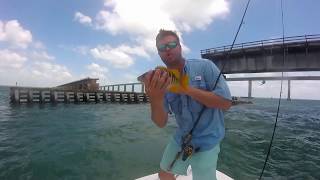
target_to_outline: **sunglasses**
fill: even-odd
[[[159,52],[163,52],[166,51],[167,48],[172,49],[176,48],[178,44],[177,43],[176,41],[171,41],[173,42],[170,42],[166,44],[161,44],[157,46],[157,48]]]

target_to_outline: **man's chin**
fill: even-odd
[[[177,62],[173,61],[166,61],[165,63],[168,68],[175,67],[177,64]]]
[[[179,62],[177,60],[172,57],[168,58],[167,57],[166,62],[169,64],[176,64]]]

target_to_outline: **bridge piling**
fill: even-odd
[[[252,98],[252,80],[249,80],[248,83],[248,98]]]
[[[291,96],[290,92],[291,84],[291,80],[288,80],[288,89],[287,100],[290,101],[291,101],[291,97],[289,96]]]

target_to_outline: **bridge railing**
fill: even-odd
[[[282,45],[283,41],[284,41],[285,44],[297,43],[301,43],[302,42],[306,43],[318,40],[320,40],[320,34],[316,34],[314,35],[310,35],[296,36],[281,38],[277,38],[262,40],[247,42],[246,43],[234,44],[233,49],[233,50],[249,48],[254,47],[275,46],[273,45]],[[201,50],[201,55],[204,54],[210,54],[217,53],[226,52],[230,51],[231,45],[225,45],[227,46],[223,46],[212,48]]]
[[[145,91],[144,84],[140,83],[127,83],[123,84],[116,84],[101,86],[100,85],[99,90],[109,91],[126,92],[139,92],[144,93]]]

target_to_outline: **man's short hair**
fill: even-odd
[[[180,41],[178,36],[176,32],[175,31],[160,29],[159,32],[156,37],[156,45],[158,45],[158,42],[165,37],[170,35],[176,37],[178,45],[179,43],[180,45]]]

